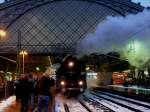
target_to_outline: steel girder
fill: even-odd
[[[128,0],[123,0],[125,1],[119,0],[20,0],[22,1],[17,1],[7,2],[6,4],[2,4],[0,7],[0,28],[2,28],[6,30],[10,30],[10,31],[14,30],[13,25],[16,24],[19,19],[23,19],[20,17],[22,17],[31,12],[31,11],[47,5],[56,3],[65,2],[71,3],[71,1],[74,2],[87,2],[92,4],[96,4],[109,10],[112,10],[112,13],[117,13],[113,15],[119,15],[124,16],[129,13],[136,13],[143,10],[143,7],[140,6],[136,4],[132,3]],[[42,44],[41,40],[39,40],[36,36],[32,34],[33,39],[29,39],[31,40],[38,41],[37,43],[33,45],[33,44],[23,38],[22,37],[19,33],[21,29],[20,29],[16,31],[17,33],[18,34],[14,36],[17,36],[15,40],[18,39],[15,43],[16,44],[11,44],[6,42],[5,44],[0,43],[1,49],[2,52],[4,50],[4,53],[10,52],[10,50],[9,49],[13,47],[15,48],[13,49],[11,49],[12,52],[16,53],[19,48],[19,50],[24,49],[33,49],[29,52],[34,53],[57,53],[72,52],[73,49],[76,44],[77,43],[73,41],[77,41],[81,39],[81,36],[76,39],[72,38],[73,37],[72,34],[67,37],[71,37],[69,41],[72,41],[68,44],[64,43],[68,41],[67,39],[62,39],[57,35],[53,35],[57,37],[57,41],[54,40],[49,42],[49,44]],[[61,31],[65,33],[62,34],[68,35],[65,31],[61,30]],[[87,31],[91,31],[89,30],[83,32],[85,33],[81,35],[83,35],[87,33]],[[47,41],[49,41],[48,38],[43,38]],[[42,46],[43,48],[41,49],[43,50],[38,51]],[[37,50],[34,52],[35,48]],[[27,42],[22,42],[22,41],[26,41]],[[45,52],[43,49],[46,49]],[[47,27],[45,23],[44,25]],[[37,26],[33,26],[31,27],[35,27]],[[4,49],[2,48],[4,47],[6,48]],[[27,32],[29,33],[33,32],[31,31],[32,32]],[[42,34],[42,31],[38,31],[41,32]],[[68,26],[69,28],[71,27],[69,26]],[[8,47],[7,50],[6,47],[7,47]],[[55,25],[58,26],[60,25]]]

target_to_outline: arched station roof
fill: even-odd
[[[4,54],[11,53],[17,54],[21,50],[26,50],[32,54],[37,54],[70,53],[74,53],[77,42],[81,41],[87,34],[95,30],[96,26],[101,22],[108,16],[125,16],[129,13],[136,13],[143,10],[141,6],[133,3],[129,0],[22,0],[16,1],[18,0],[14,0],[0,5],[0,28],[7,30],[7,38],[3,39],[1,37],[0,46],[0,54]]]

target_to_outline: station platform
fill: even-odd
[[[130,86],[116,85],[108,85],[106,86],[94,86],[93,85],[92,90],[95,90],[107,92],[114,94],[119,95],[130,98],[135,99],[140,101],[144,101],[150,103],[150,89],[148,88],[144,88],[136,86],[132,85],[134,86]]]
[[[0,112],[20,112],[21,107],[21,103],[20,102],[16,102],[16,97],[15,96],[11,96],[5,100],[2,100],[0,103]],[[34,110],[32,110],[30,108],[30,106],[28,112],[37,112],[37,108],[36,106]],[[49,112],[53,112],[50,110],[52,110],[50,105],[49,108]]]
[[[9,98],[5,99],[0,102],[0,112],[19,112],[20,108],[20,102],[16,102],[16,100],[15,96],[10,96]]]
[[[0,102],[0,112],[20,112],[21,107],[21,103],[20,102],[16,102],[16,98],[15,96],[12,96],[8,97],[8,98],[1,101]],[[62,111],[63,107],[64,104],[63,104],[65,100],[65,97],[61,94],[57,94],[54,99],[52,104],[52,102],[50,102],[48,112],[63,112],[65,111]],[[34,109],[35,110],[31,110],[30,106],[28,112],[37,112],[37,104],[34,105],[36,105]]]
[[[124,92],[136,94],[138,95],[138,94],[142,95],[141,94],[146,96],[150,96],[150,89],[149,88],[145,88],[134,86],[129,86],[117,85],[113,85],[101,86],[93,85],[92,88],[100,88],[105,89],[112,90],[120,92]]]
[[[139,87],[135,86],[130,86],[126,87],[121,85],[110,85],[107,87],[112,88],[115,90],[121,91],[125,92],[123,91],[126,90],[129,92],[137,94],[150,95],[150,89],[146,88]]]

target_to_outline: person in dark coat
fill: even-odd
[[[35,98],[37,94],[37,79],[36,78],[32,78],[32,80],[30,81],[32,85],[31,98],[31,103],[30,101],[31,106],[31,110],[34,110],[35,106],[34,101],[35,103]]]
[[[14,94],[16,97],[16,101],[19,101],[19,97],[17,89],[16,90],[18,83],[19,85],[20,78],[17,78],[14,82],[13,87],[14,85]]]
[[[18,93],[17,94],[21,100],[21,112],[27,112],[28,111],[28,107],[29,105],[28,104],[32,90],[32,85],[30,81],[31,77],[30,75],[26,75],[22,77],[19,82],[16,88],[16,89]]]
[[[51,95],[50,90],[53,85],[54,85],[54,81],[50,78],[48,74],[44,73],[43,75],[38,82],[38,112],[48,112],[48,110],[49,102],[52,96]],[[44,110],[42,109],[45,108],[45,111],[42,111]],[[44,102],[44,106],[45,107],[43,107],[43,104]]]

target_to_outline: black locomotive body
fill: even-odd
[[[58,69],[56,73],[56,86],[57,90],[61,90],[63,92],[84,92],[85,88],[86,90],[87,84],[86,79],[85,64],[81,61],[77,60],[77,58],[72,56],[69,56],[65,58],[62,63]]]

